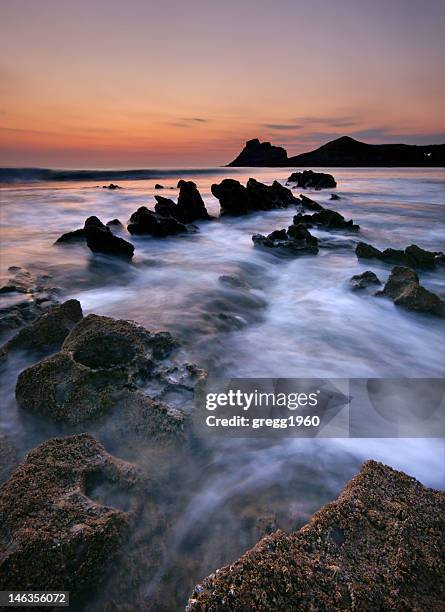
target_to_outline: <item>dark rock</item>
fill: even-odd
[[[10,475],[18,462],[18,454],[17,449],[10,435],[0,432],[0,484],[4,482]]]
[[[242,166],[273,167],[288,166],[287,151],[282,147],[272,146],[270,142],[264,142],[262,143],[256,138],[246,142],[245,147],[235,160],[228,164],[228,166]]]
[[[81,242],[85,242],[86,235],[85,230],[83,228],[72,231],[63,234],[56,240],[56,244],[60,243]]]
[[[177,207],[177,219],[183,223],[191,223],[198,220],[210,220],[211,218],[207,211],[203,200],[199,192],[195,183],[191,181],[180,180],[177,185],[180,191],[179,192]]]
[[[163,217],[172,217],[177,219],[178,214],[177,205],[172,199],[161,196],[154,196],[157,202],[155,206],[155,212]]]
[[[6,354],[12,350],[27,350],[39,353],[47,353],[59,349],[66,337],[77,323],[82,319],[83,315],[80,303],[76,299],[71,299],[59,305],[52,306],[48,311],[36,320],[20,330],[1,350]]]
[[[112,190],[121,189],[121,187],[116,184],[110,183],[108,186],[104,185],[103,188],[106,189]]]
[[[91,228],[101,229],[110,233],[111,231],[107,226],[103,224],[97,216],[89,216],[85,221],[84,226],[84,230]]]
[[[334,194],[331,194],[330,200],[340,200],[341,198],[338,194],[332,193]]]
[[[359,225],[354,224],[353,220],[346,221],[344,217],[338,212],[328,209],[324,209],[311,215],[308,215],[300,213],[294,217],[294,223],[304,223],[310,227],[315,226],[328,230],[345,230],[357,232],[360,228]]]
[[[92,225],[85,225],[85,232],[87,245],[92,252],[116,256],[128,259],[132,259],[134,252],[134,246],[129,242],[122,238],[112,234],[108,227],[104,226],[106,229]]]
[[[23,462],[0,489],[0,514],[2,521],[0,532],[0,588],[7,590],[69,590],[73,602],[82,592],[88,592],[99,585],[109,564],[117,555],[129,532],[131,513],[101,504],[88,497],[90,481],[99,480],[128,491],[137,483],[138,476],[132,465],[114,458],[90,435],[83,434],[64,438],[52,438],[28,453]]]
[[[129,225],[126,227],[131,234],[140,235],[149,235],[159,238],[187,232],[187,227],[172,217],[165,217],[150,210],[144,206],[139,208],[136,212],[131,215]]]
[[[304,207],[311,210],[320,211],[324,210],[324,207],[315,201],[308,197],[303,194],[300,194],[300,200]]]
[[[306,170],[302,172],[295,172],[290,175],[287,181],[296,183],[298,187],[305,189],[312,189],[319,190],[327,188],[335,188],[337,184],[333,176],[329,174],[314,172],[311,170]]]
[[[399,264],[399,265],[422,269],[433,268],[441,264],[444,257],[444,253],[427,251],[415,245],[410,245],[403,250],[388,248],[382,251],[368,244],[360,242],[356,248],[356,255],[360,258],[371,258],[378,259],[386,263]]]
[[[383,290],[377,295],[384,295],[390,297],[396,306],[402,306],[407,309],[416,312],[432,314],[445,319],[445,302],[435,294],[429,291],[420,285],[418,276],[412,269],[398,266],[395,266],[391,272],[390,276],[385,285]]]
[[[270,186],[261,183],[250,177],[245,188],[237,181],[233,179],[225,179],[219,184],[213,184],[211,187],[212,194],[219,200],[221,209],[221,214],[238,215],[242,215],[252,211],[269,210],[283,208],[300,203],[298,199],[293,195],[291,191],[276,181]]]
[[[106,225],[109,226],[114,226],[123,227],[123,225],[121,221],[119,219],[115,218],[109,221],[108,221]]]
[[[292,225],[286,230],[277,230],[268,235],[267,237],[259,234],[252,236],[254,245],[267,248],[275,249],[279,252],[292,255],[309,254],[318,254],[318,241],[316,237],[311,234],[302,223],[297,225]]]
[[[445,561],[441,552],[445,545],[445,527],[440,517],[445,513],[445,493],[426,488],[413,478],[374,461],[367,461],[358,475],[349,482],[337,500],[324,506],[302,530],[288,534],[280,530],[264,538],[238,560],[204,579],[195,589],[188,603],[187,612],[263,610],[321,610],[328,612],[363,610],[442,610],[445,597],[445,584],[443,580]]]
[[[380,285],[381,282],[373,271],[366,271],[361,274],[352,276],[350,280],[350,285],[352,289],[356,290],[360,289],[364,289],[372,285]]]
[[[156,183],[154,187],[156,189],[164,189],[164,186],[158,183]]]

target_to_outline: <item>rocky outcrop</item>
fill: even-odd
[[[303,223],[312,228],[313,226],[328,230],[344,230],[356,232],[360,229],[360,225],[354,224],[353,220],[346,220],[341,214],[336,211],[323,208],[322,210],[310,215],[299,213],[294,217],[294,224]]]
[[[85,220],[84,228],[79,229],[63,234],[57,239],[55,244],[66,244],[78,242],[86,242],[87,246],[94,252],[117,256],[130,259],[133,255],[134,251],[134,246],[129,242],[120,237],[113,235],[109,226],[104,224],[95,216],[91,216]],[[110,226],[116,223],[110,222]]]
[[[73,299],[60,304],[50,307],[47,312],[34,321],[23,328],[0,349],[0,355],[6,355],[13,350],[26,350],[38,353],[48,353],[56,350],[60,348],[64,340],[73,328],[83,317],[81,306],[77,300]]]
[[[388,248],[382,251],[367,243],[359,242],[356,247],[356,254],[358,258],[369,259],[377,259],[387,263],[396,264],[421,269],[433,268],[445,264],[445,255],[441,252],[433,252],[425,250],[414,244],[407,247],[403,250]]]
[[[292,225],[287,229],[277,230],[266,236],[258,234],[251,236],[255,246],[264,247],[268,249],[274,249],[280,253],[285,253],[293,256],[298,255],[310,254],[314,255],[318,253],[318,241],[316,237],[311,234],[303,224]]]
[[[164,189],[164,186],[162,184],[156,183],[154,187],[154,189]]]
[[[114,458],[90,435],[83,434],[71,437],[50,439],[30,452],[4,485],[0,489],[0,588],[6,590],[69,590],[73,601],[83,592],[92,590],[100,583],[109,564],[117,554],[128,533],[131,513],[99,503],[88,496],[94,482],[99,480],[122,489],[132,489],[138,478],[132,465]]]
[[[279,531],[265,537],[238,560],[204,579],[195,589],[188,603],[187,612],[210,611],[322,610],[329,612],[364,610],[430,610],[435,612],[444,609],[445,595],[444,571],[445,526],[441,518],[445,511],[445,494],[441,492],[426,488],[413,478],[374,461],[367,461],[358,475],[349,482],[337,500],[324,506],[300,531],[289,534]]]
[[[182,223],[176,220],[173,216],[163,215],[157,213],[150,210],[146,207],[142,205],[136,212],[131,215],[129,223],[127,227],[128,231],[132,234],[139,235],[150,235],[154,237],[161,238],[181,233],[187,233],[187,227]],[[175,207],[174,202],[170,201]]]
[[[228,166],[239,167],[262,167],[277,167],[289,165],[288,160],[287,153],[285,149],[281,147],[274,146],[269,142],[261,142],[256,138],[246,142],[244,149],[242,151]]]
[[[309,210],[320,211],[324,210],[324,207],[315,201],[308,197],[303,194],[300,194],[300,200],[303,206]]]
[[[278,181],[274,181],[271,186],[266,185],[250,177],[245,187],[238,181],[231,179],[225,179],[219,184],[213,184],[211,187],[212,194],[220,201],[221,215],[243,215],[255,211],[265,211],[280,208],[286,208],[291,205],[295,205],[300,203],[290,190],[283,186]]]
[[[104,185],[103,188],[106,189],[112,190],[121,189],[121,187],[120,186],[116,184],[111,183],[108,185]]]
[[[333,176],[331,174],[314,172],[311,170],[304,170],[306,171],[292,173],[287,180],[292,183],[296,183],[296,186],[305,189],[311,189],[318,190],[330,188],[335,188],[337,184]]]
[[[167,332],[152,333],[134,323],[91,314],[77,324],[65,340],[60,351],[21,372],[16,384],[16,399],[20,408],[49,418],[56,421],[74,425],[94,419],[114,411],[126,421],[126,428],[130,418],[127,414],[132,411],[132,416],[140,431],[144,429],[140,425],[141,420],[152,419],[145,426],[145,430],[161,434],[165,431],[180,433],[184,427],[185,417],[181,411],[171,411],[162,405],[163,394],[175,389],[179,393],[187,388],[193,391],[194,385],[205,375],[202,371],[190,364],[177,365],[168,359],[179,343]],[[143,394],[139,388],[150,381],[159,389],[154,401]],[[164,421],[164,425],[159,427],[160,421]]]
[[[200,220],[210,220],[211,218],[206,209],[204,202],[196,185],[193,181],[180,180],[177,185],[179,192],[177,207],[177,219],[185,224]]]
[[[381,285],[381,282],[375,273],[371,271],[366,271],[360,274],[352,276],[350,280],[350,285],[351,289],[356,290],[364,289],[370,286],[377,285]]]
[[[418,276],[412,269],[398,266],[395,266],[391,272],[390,276],[385,285],[383,290],[377,295],[383,295],[391,298],[396,306],[401,306],[412,311],[430,314],[445,318],[445,302],[435,294],[427,290],[420,284]]]

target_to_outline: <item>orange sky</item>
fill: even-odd
[[[16,0],[0,3],[0,165],[63,167],[144,167],[158,165],[220,165],[234,158],[245,140],[256,136],[285,146],[291,154],[307,150],[345,133],[370,142],[408,142],[424,144],[445,142],[443,56],[444,2],[433,0],[422,1],[422,11],[415,0],[321,0],[305,1],[227,0],[223,3],[210,0],[129,0],[125,2],[110,0]]]

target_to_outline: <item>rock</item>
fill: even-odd
[[[310,189],[319,190],[327,188],[335,188],[337,184],[333,176],[325,173],[314,172],[311,170],[306,170],[302,172],[295,172],[290,175],[288,179],[289,182],[295,182],[297,186],[306,189]]]
[[[210,220],[211,218],[207,211],[203,200],[199,192],[195,183],[191,181],[180,180],[177,185],[179,192],[177,207],[177,219],[183,223],[191,223],[198,220]]]
[[[59,305],[52,306],[47,312],[23,328],[10,340],[6,344],[2,349],[6,354],[12,350],[27,350],[39,353],[47,353],[59,349],[66,337],[77,323],[82,319],[83,315],[80,303],[76,299],[71,299]]]
[[[122,404],[123,392],[128,412],[130,403],[135,411],[134,420],[140,421],[143,402],[140,398],[139,384],[153,383],[158,390],[157,397],[161,398],[168,390],[180,392],[187,388],[193,391],[193,387],[205,374],[190,363],[178,367],[167,359],[178,345],[175,339],[167,332],[152,333],[134,323],[91,314],[78,323],[64,341],[61,351],[22,371],[18,378],[16,388],[16,400],[20,408],[49,417],[53,420],[74,425],[82,423],[113,411],[124,418]],[[156,408],[150,398],[146,398],[144,414],[153,413],[153,419],[163,416],[172,421],[164,426],[164,430],[177,430],[180,418],[163,409],[158,400]],[[147,424],[146,429],[153,428],[151,424]]]
[[[4,482],[10,475],[17,464],[18,460],[18,454],[16,446],[14,443],[12,438],[7,434],[0,432],[0,484]]]
[[[328,209],[322,209],[322,210],[311,215],[299,213],[294,218],[294,224],[303,223],[310,227],[317,226],[327,230],[345,230],[357,232],[360,228],[359,225],[354,224],[353,220],[346,221],[344,217],[338,212]]]
[[[402,306],[409,310],[417,312],[432,314],[445,319],[445,302],[435,294],[429,291],[420,285],[418,276],[412,269],[398,266],[392,269],[390,276],[385,285],[383,290],[377,295],[384,295],[390,297],[396,306]]]
[[[104,185],[103,188],[106,189],[112,190],[121,189],[121,187],[116,184],[110,183],[108,186]]]
[[[108,221],[106,225],[108,226],[112,226],[123,227],[123,225],[121,221],[119,219],[115,218],[109,221]]]
[[[172,217],[176,220],[178,215],[177,205],[172,199],[161,196],[154,196],[157,202],[155,206],[155,212],[163,217]]]
[[[374,461],[366,461],[358,475],[349,482],[337,500],[325,506],[313,516],[309,523],[299,531],[288,534],[280,530],[261,540],[238,560],[204,579],[194,590],[187,606],[187,612],[262,610],[321,610],[328,612],[363,610],[443,610],[445,595],[445,561],[442,552],[445,545],[445,527],[441,519],[445,511],[445,496],[443,492],[426,488],[413,478]]]
[[[117,555],[129,532],[131,513],[99,503],[88,496],[94,482],[100,481],[112,487],[128,490],[137,482],[137,475],[132,465],[114,458],[90,435],[83,434],[69,437],[50,439],[30,452],[8,480],[0,489],[0,513],[2,526],[0,530],[0,588],[6,590],[68,590],[73,603],[82,593],[89,592],[99,585],[109,564]]]
[[[156,183],[154,187],[156,189],[164,189],[164,186],[158,183]]]
[[[64,243],[77,242],[84,242],[86,237],[85,230],[82,228],[62,234],[56,241],[56,244]]]
[[[304,195],[305,194],[300,194],[300,198],[301,202],[305,208],[307,208],[311,210],[320,211],[324,210],[324,207],[310,198]]]
[[[280,252],[292,255],[309,254],[318,254],[318,241],[316,237],[311,234],[302,223],[297,225],[292,225],[286,230],[277,230],[273,232],[266,237],[260,234],[252,235],[253,245],[268,248],[275,249]]]
[[[104,226],[107,229],[90,225],[85,227],[85,231],[87,246],[95,253],[102,253],[128,259],[132,259],[134,252],[134,246],[129,242],[122,238],[112,234],[108,227]]]
[[[221,214],[236,215],[242,215],[252,211],[269,210],[283,208],[300,203],[300,201],[293,195],[291,191],[275,180],[271,186],[261,183],[250,177],[245,188],[237,181],[233,179],[225,179],[219,184],[213,184],[211,187],[212,194],[219,200],[221,209]]]
[[[330,200],[339,200],[342,198],[337,194],[333,193],[332,195],[331,193]]]
[[[272,146],[270,142],[264,142],[262,143],[256,138],[246,142],[245,147],[235,160],[227,165],[235,167],[240,166],[274,167],[287,166],[288,159],[286,150],[282,147]]]
[[[130,216],[130,224],[126,227],[131,234],[142,235],[147,234],[159,238],[180,233],[185,233],[188,231],[186,226],[172,217],[165,217],[150,210],[143,206]]]
[[[378,259],[384,262],[421,269],[433,268],[442,264],[444,258],[444,254],[440,252],[434,252],[425,250],[413,244],[407,247],[403,250],[388,248],[382,251],[366,243],[358,242],[356,249],[356,254],[358,258],[371,258]]]
[[[366,271],[361,274],[352,276],[350,280],[350,285],[352,289],[356,290],[360,289],[364,289],[372,285],[380,285],[381,282],[373,271]]]

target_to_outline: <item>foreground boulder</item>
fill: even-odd
[[[71,437],[51,439],[29,452],[22,463],[0,489],[0,588],[6,590],[69,590],[73,599],[82,592],[93,588],[99,584],[109,563],[117,554],[129,531],[130,513],[104,505],[89,498],[89,490],[96,479],[129,490],[137,481],[137,475],[132,465],[114,458],[90,435],[83,434]]]
[[[176,220],[173,216],[163,215],[157,213],[150,210],[146,207],[142,205],[136,212],[131,215],[129,223],[127,227],[128,231],[132,234],[139,235],[150,235],[154,237],[161,238],[181,233],[187,233],[187,227],[182,223]],[[176,205],[172,202],[175,207]]]
[[[323,209],[311,215],[299,213],[294,217],[294,224],[303,223],[310,227],[314,226],[329,230],[344,230],[356,232],[360,229],[360,225],[354,224],[353,220],[346,220],[339,212],[328,209]]]
[[[62,235],[57,239],[56,244],[65,244],[75,242],[86,242],[87,246],[94,252],[117,256],[130,259],[134,253],[134,246],[129,242],[120,237],[113,235],[109,226],[103,224],[96,216],[92,216],[86,219],[86,220],[83,228],[66,233]],[[113,222],[112,225],[118,225]]]
[[[402,306],[409,310],[417,312],[432,314],[440,317],[445,318],[445,302],[435,294],[429,291],[420,285],[419,278],[413,269],[397,266],[393,268],[383,290],[377,295],[383,295],[391,298],[396,306]]]
[[[191,364],[176,365],[168,359],[179,343],[167,332],[152,333],[133,322],[90,314],[77,324],[65,340],[60,351],[21,372],[16,384],[16,400],[20,408],[71,425],[76,425],[113,412],[124,420],[123,428],[128,428],[132,410],[135,425],[140,431],[181,432],[186,419],[181,411],[168,411],[160,399],[167,390],[193,390],[194,384],[203,376],[203,372]],[[155,401],[143,394],[138,387],[151,381],[159,390]],[[143,427],[139,423],[147,418],[152,420]],[[163,419],[165,423],[161,428],[159,424]]]
[[[195,589],[188,604],[187,612],[210,611],[322,610],[329,612],[368,610],[426,610],[443,611],[445,603],[444,560],[445,528],[442,518],[445,511],[445,494],[441,492],[426,488],[413,478],[374,461],[367,461],[358,475],[349,482],[337,500],[324,506],[300,531],[288,534],[280,531],[265,537],[238,560],[204,579]]]
[[[266,236],[258,234],[251,236],[255,246],[264,247],[268,249],[276,249],[277,251],[292,255],[314,254],[318,254],[318,239],[309,232],[303,224],[289,226],[288,230],[277,230]]]
[[[310,189],[319,190],[327,188],[335,188],[337,184],[333,176],[329,174],[325,173],[314,172],[311,170],[304,170],[306,171],[292,173],[287,180],[292,183],[296,183],[296,186],[305,189]]]
[[[352,276],[350,280],[350,287],[355,290],[365,289],[370,286],[377,285],[381,285],[381,282],[374,272],[370,271],[366,271],[360,274]]]
[[[189,224],[199,220],[211,220],[211,216],[208,213],[203,200],[199,192],[195,183],[191,181],[180,180],[177,186],[180,190],[177,204],[171,199],[160,196],[155,196],[156,201],[155,210],[159,215],[166,217],[171,217],[184,224]]]
[[[407,247],[403,250],[388,248],[382,251],[367,243],[359,242],[356,247],[356,254],[358,258],[369,259],[377,259],[387,263],[397,264],[421,269],[430,269],[440,265],[444,265],[445,261],[445,255],[441,252],[433,252],[425,250],[413,244]]]
[[[301,202],[293,195],[291,191],[276,181],[270,186],[264,184],[250,177],[245,187],[240,182],[233,179],[224,179],[221,183],[211,185],[211,193],[220,201],[221,215],[243,215],[253,211],[264,211],[282,208],[286,208],[291,205],[295,205]]]
[[[46,313],[36,320],[23,328],[10,340],[6,344],[2,349],[2,353],[5,354],[12,350],[27,350],[39,353],[47,353],[59,349],[66,337],[77,323],[82,319],[83,315],[80,303],[76,300],[72,299],[61,304],[50,307]]]

